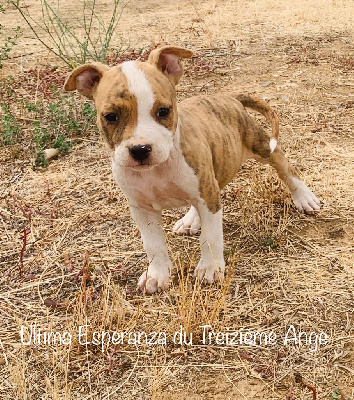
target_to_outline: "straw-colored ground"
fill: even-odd
[[[288,194],[271,168],[248,162],[223,194],[227,278],[223,286],[201,287],[193,282],[192,271],[198,259],[198,238],[175,237],[170,228],[184,210],[166,211],[164,220],[167,240],[175,267],[169,291],[151,296],[135,292],[136,279],[147,265],[138,232],[129,215],[127,202],[112,180],[108,154],[96,131],[83,139],[68,153],[51,162],[47,169],[34,170],[27,151],[30,138],[25,136],[20,146],[0,148],[0,395],[1,399],[290,399],[354,399],[354,281],[353,260],[354,184],[353,180],[354,142],[353,138],[354,96],[354,4],[351,0],[211,1],[142,1],[132,0],[124,12],[120,26],[122,38],[132,49],[153,47],[157,43],[171,43],[195,49],[196,57],[185,63],[186,73],[178,89],[179,99],[198,93],[214,93],[223,89],[254,93],[267,99],[278,112],[281,123],[281,142],[289,158],[299,167],[302,177],[324,203],[323,209],[318,216],[302,216],[293,208]],[[29,29],[23,25],[24,33],[13,53],[13,57],[4,67],[2,79],[12,73],[18,91],[29,67],[58,63],[32,38]],[[89,324],[88,337],[95,332],[166,332],[166,344],[152,345],[128,343],[101,347],[78,343],[79,328]],[[203,344],[200,325],[210,324],[216,332],[236,331],[273,332],[278,336],[276,345],[249,345]],[[20,328],[32,324],[44,331],[72,334],[71,344],[21,345]],[[291,324],[299,332],[328,335],[328,344],[313,351],[315,344],[306,345],[303,334],[301,346],[282,342]],[[181,326],[193,335],[193,346],[173,344],[173,335]],[[20,22],[16,11],[10,9],[6,15],[9,26]],[[69,15],[75,15],[76,1],[66,1]],[[32,14],[36,14],[39,1],[28,0]],[[34,101],[40,81],[26,95]],[[101,8],[103,15],[109,11],[107,5]],[[19,115],[25,125],[27,116]],[[24,229],[28,233],[24,244]]]

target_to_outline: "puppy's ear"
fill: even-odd
[[[183,74],[183,69],[180,63],[180,58],[189,58],[193,56],[193,52],[189,50],[177,47],[169,46],[164,46],[159,48],[154,49],[149,55],[148,62],[156,67],[160,70],[167,76],[176,84],[177,84]]]
[[[105,72],[109,70],[109,67],[99,62],[95,62],[83,65],[75,69],[69,76],[66,81],[64,85],[64,91],[72,91],[77,90],[81,94],[89,99],[93,99],[94,94],[97,88],[99,82]]]

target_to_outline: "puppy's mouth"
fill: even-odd
[[[124,166],[125,168],[129,168],[136,171],[144,170],[153,168],[155,166],[159,164],[152,164],[147,161],[139,161],[136,165],[128,166]]]
[[[147,170],[159,165],[159,163],[151,163],[150,161],[146,160],[141,161],[131,160],[132,161],[128,164],[123,164],[117,163],[118,166],[124,168],[124,169],[128,169],[136,171]]]

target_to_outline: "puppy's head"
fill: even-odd
[[[165,46],[152,51],[147,62],[129,61],[111,68],[101,63],[93,63],[84,65],[77,68],[70,74],[64,86],[64,90],[69,91],[77,90],[86,97],[94,100],[97,111],[97,124],[107,143],[114,152],[114,162],[119,166],[136,169],[150,168],[167,160],[173,145],[173,136],[176,131],[178,118],[177,113],[175,86],[183,74],[183,70],[180,64],[180,58],[190,58],[193,53],[185,49],[169,46]]]

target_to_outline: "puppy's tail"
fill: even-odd
[[[268,103],[257,97],[247,94],[238,94],[236,97],[238,101],[240,101],[243,106],[250,108],[262,114],[266,119],[272,128],[272,133],[269,145],[272,153],[277,146],[279,135],[279,121],[277,116],[274,110],[270,107]]]

